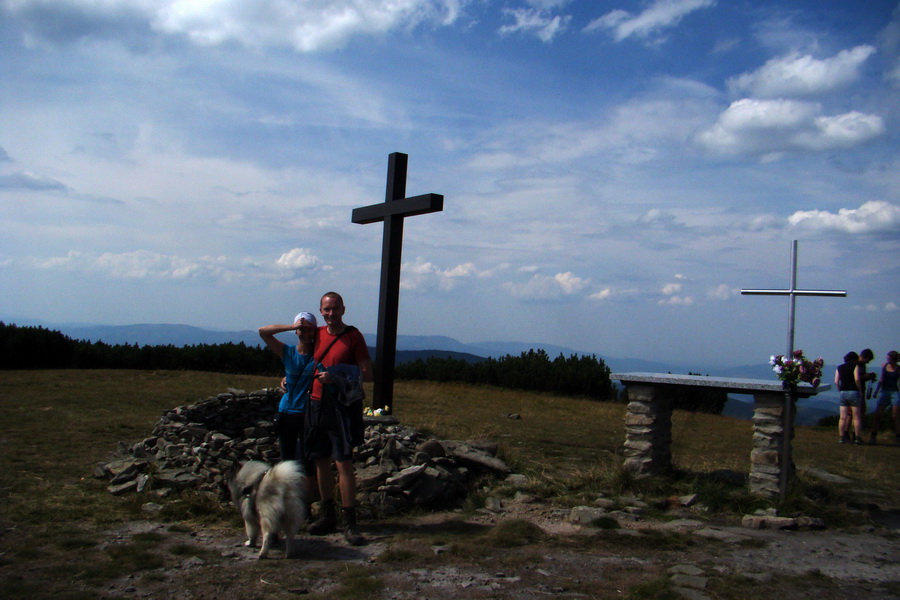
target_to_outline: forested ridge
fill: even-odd
[[[120,369],[201,371],[281,377],[283,370],[280,360],[267,348],[243,343],[203,344],[181,346],[167,345],[109,344],[99,341],[74,340],[58,331],[31,326],[0,323],[0,369]],[[550,357],[545,350],[532,350],[519,354],[473,361],[472,357],[458,358],[447,352],[435,351],[435,355],[395,365],[395,377],[399,380],[425,380],[441,382],[455,382],[543,392],[568,396],[581,396],[603,401],[622,401],[628,399],[613,384],[609,367],[597,356],[578,355]],[[699,390],[682,390],[672,395],[676,407],[694,411],[721,413],[727,399],[726,394]]]

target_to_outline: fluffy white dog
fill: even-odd
[[[305,478],[301,464],[295,461],[283,461],[272,467],[260,461],[249,461],[243,465],[229,485],[232,498],[243,518],[247,537],[246,546],[255,547],[262,536],[258,559],[267,558],[271,544],[280,532],[285,536],[286,557],[294,556],[294,539],[306,518],[306,499]]]

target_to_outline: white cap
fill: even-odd
[[[317,322],[316,318],[312,313],[306,312],[301,312],[296,315],[293,322],[296,323],[302,320],[306,321],[315,327],[317,327]]]

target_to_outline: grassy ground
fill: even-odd
[[[193,519],[237,529],[236,514],[202,497],[187,497],[169,509],[167,529],[142,532],[118,544],[109,544],[101,532],[127,521],[142,518],[140,497],[117,498],[106,493],[106,482],[93,479],[94,465],[106,461],[120,440],[132,443],[149,435],[162,411],[234,388],[250,391],[276,384],[271,378],[185,372],[103,371],[0,371],[0,410],[4,416],[0,437],[0,591],[3,597],[94,598],[97,585],[138,572],[147,572],[180,557],[202,555],[202,550],[171,542],[169,534]],[[405,424],[446,439],[486,439],[498,442],[503,459],[539,482],[531,492],[569,506],[601,493],[629,491],[659,496],[698,492],[713,508],[737,514],[759,503],[743,491],[710,483],[702,474],[721,469],[748,472],[752,432],[750,422],[723,417],[675,412],[672,449],[678,469],[696,474],[634,483],[620,470],[625,405],[489,388],[421,382],[397,382],[395,389],[395,415]],[[900,499],[900,447],[849,447],[836,444],[836,433],[830,429],[800,427],[793,447],[798,467],[814,467],[854,479],[877,496]],[[793,494],[789,509],[826,511],[838,521],[848,499],[839,490],[801,478],[797,490],[818,489],[817,494]]]

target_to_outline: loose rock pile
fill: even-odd
[[[147,493],[163,496],[180,489],[194,489],[218,494],[224,502],[227,498],[227,480],[240,465],[249,460],[277,463],[279,453],[273,421],[282,391],[275,389],[265,389],[248,394],[239,390],[231,390],[192,405],[181,406],[167,411],[161,416],[150,436],[132,445],[121,442],[116,460],[97,466],[96,476],[110,479],[109,491],[114,494]],[[361,507],[377,515],[399,514],[415,506],[445,506],[463,500],[472,486],[481,476],[504,476],[510,473],[509,467],[496,457],[496,448],[493,444],[426,439],[414,429],[399,425],[393,417],[367,417],[365,443],[353,456],[357,473],[358,501]]]

